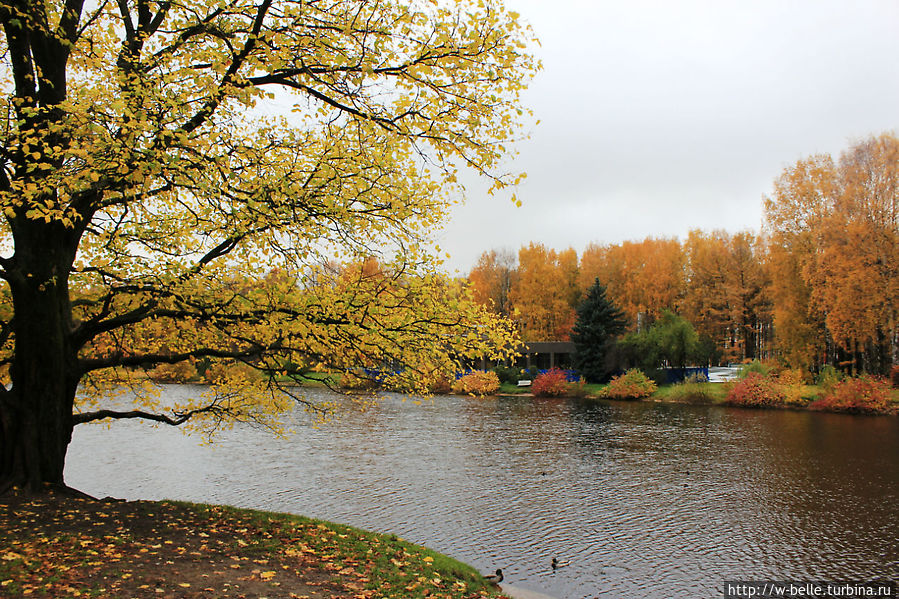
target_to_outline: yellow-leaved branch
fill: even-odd
[[[461,169],[473,169],[501,189],[521,176],[501,171],[509,146],[522,135],[521,91],[539,66],[527,50],[534,36],[499,0],[461,0],[447,4],[414,0],[120,0],[112,2],[0,0],[0,87],[2,91],[0,175],[0,276],[6,284],[0,295],[0,338],[5,387],[0,390],[0,484],[62,484],[62,467],[73,424],[105,418],[144,418],[170,424],[204,421],[213,428],[246,418],[277,426],[277,414],[307,401],[290,386],[313,370],[372,370],[390,386],[417,393],[473,355],[505,355],[517,341],[508,325],[475,305],[468,291],[442,276],[429,248],[429,232],[443,221]],[[165,406],[149,393],[129,393],[135,404],[116,410],[93,403],[121,382],[125,369],[193,369],[200,363],[210,391],[181,406]],[[363,267],[376,256],[377,269]]]

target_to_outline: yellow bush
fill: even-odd
[[[804,405],[805,403],[802,397],[804,375],[801,369],[785,369],[778,375],[777,380],[781,386],[785,397],[784,402],[790,405]]]
[[[479,396],[490,395],[496,393],[500,387],[500,382],[496,373],[491,371],[472,371],[455,381],[452,386],[453,392],[463,394]]]

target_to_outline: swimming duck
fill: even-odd
[[[553,556],[551,563],[552,569],[555,570],[562,567],[568,566],[571,562],[568,560],[561,561],[554,557]]]
[[[483,578],[488,582],[493,584],[497,584],[503,581],[503,574],[501,569],[497,569],[495,574],[489,575],[485,575]]]

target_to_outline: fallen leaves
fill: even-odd
[[[462,599],[496,596],[471,569],[393,537],[377,535],[341,526],[294,517],[220,507],[163,502],[95,502],[69,498],[14,500],[0,498],[0,588],[3,597],[109,596],[195,599],[267,597],[271,599],[294,599],[408,597]]]

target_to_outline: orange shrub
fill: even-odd
[[[556,397],[566,395],[569,389],[566,373],[558,368],[553,368],[537,376],[532,383],[531,388],[535,396],[542,397]]]
[[[602,392],[602,396],[614,399],[637,399],[650,396],[656,391],[657,387],[654,381],[650,379],[641,371],[637,369],[630,369],[622,375],[612,378],[609,384]]]
[[[500,382],[496,373],[491,371],[472,371],[455,381],[452,386],[453,392],[463,394],[479,396],[490,395],[496,393],[500,387]]]
[[[429,392],[438,395],[446,395],[452,393],[452,383],[449,378],[443,376],[435,377],[428,385]]]
[[[197,377],[197,371],[194,365],[188,361],[183,361],[173,364],[159,364],[148,373],[151,379],[157,382],[162,382],[185,383]]]
[[[885,413],[891,410],[890,386],[885,378],[863,376],[856,378],[850,378],[836,384],[828,395],[810,404],[809,408],[816,410],[856,413]]]
[[[896,365],[891,368],[891,374],[890,372],[891,379],[892,389],[899,389],[899,365]]]
[[[751,371],[746,377],[736,382],[727,397],[727,403],[738,406],[747,407],[773,407],[783,405],[787,398],[781,385],[773,378]]]

